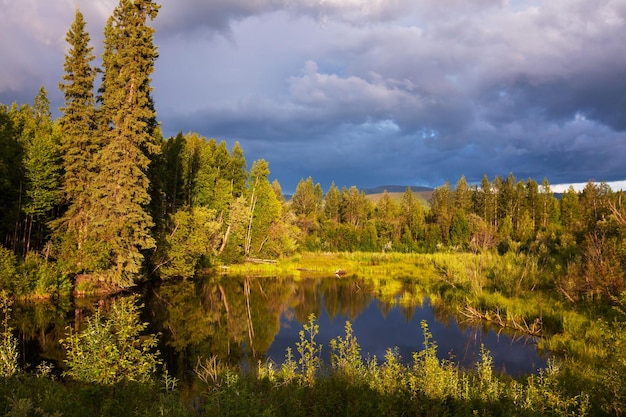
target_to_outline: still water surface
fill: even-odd
[[[388,348],[396,348],[406,363],[411,361],[412,353],[422,349],[424,341],[421,322],[425,320],[437,346],[440,358],[451,359],[466,367],[471,367],[480,357],[481,344],[490,351],[496,370],[515,375],[535,372],[546,365],[546,356],[537,350],[536,339],[520,334],[505,334],[499,329],[458,322],[455,314],[449,312],[445,306],[434,307],[415,281],[394,279],[366,280],[355,278],[320,277],[300,279],[284,278],[224,278],[208,277],[198,282],[163,286],[155,290],[153,300],[149,305],[154,317],[159,317],[161,308],[165,314],[163,321],[154,329],[161,332],[172,356],[180,362],[181,357],[187,357],[186,363],[195,363],[194,355],[201,350],[237,362],[255,366],[259,360],[271,360],[281,364],[289,347],[295,354],[300,332],[311,314],[315,315],[320,330],[315,340],[321,344],[324,357],[328,359],[331,339],[345,335],[345,321],[350,321],[364,358],[383,359]],[[190,323],[196,323],[195,330],[189,330]]]
[[[444,306],[432,305],[415,281],[390,279],[366,280],[355,278],[319,277],[299,279],[288,278],[252,278],[224,276],[208,276],[192,281],[181,281],[143,288],[141,297],[145,306],[142,319],[150,323],[149,332],[158,333],[161,342],[160,351],[171,373],[181,379],[189,379],[198,359],[217,355],[221,361],[253,368],[260,361],[270,360],[281,363],[289,346],[296,355],[299,333],[311,314],[315,314],[320,331],[315,340],[322,345],[324,357],[328,357],[331,339],[344,335],[345,321],[350,321],[364,358],[375,356],[382,361],[388,348],[396,348],[406,363],[410,363],[412,354],[422,349],[424,340],[420,322],[426,321],[441,358],[451,359],[469,368],[480,358],[481,343],[491,352],[495,369],[515,375],[535,372],[546,365],[546,356],[538,351],[535,339],[523,335],[503,334],[498,329],[458,322],[455,314]],[[14,306],[12,326],[18,330],[23,351],[23,363],[33,365],[45,359],[63,369],[63,352],[58,343],[64,336],[68,325],[79,330],[86,319],[98,306],[105,308],[112,300],[77,300],[60,304],[24,304]]]
[[[503,334],[496,328],[485,328],[481,326],[460,326],[453,318],[443,322],[436,318],[430,305],[427,301],[420,307],[416,307],[411,318],[402,313],[400,306],[394,306],[384,315],[377,300],[373,300],[353,321],[345,316],[331,318],[325,311],[318,320],[320,331],[317,339],[328,353],[330,339],[345,336],[344,325],[346,320],[350,320],[364,358],[376,356],[379,361],[383,359],[388,348],[395,348],[405,363],[410,363],[413,353],[423,349],[424,339],[420,321],[425,320],[438,348],[438,356],[443,359],[450,359],[465,367],[470,367],[480,359],[481,345],[491,352],[496,370],[515,375],[532,373],[546,366],[546,356],[537,351],[536,339],[520,335]],[[272,358],[282,358],[288,346],[294,347],[299,338],[299,331],[303,326],[286,313],[281,319],[281,328],[266,354]]]

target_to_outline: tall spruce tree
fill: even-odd
[[[101,255],[97,250],[98,243],[91,234],[93,213],[93,185],[97,171],[96,158],[101,146],[100,137],[96,131],[94,85],[96,70],[90,65],[94,58],[93,49],[90,45],[90,37],[86,30],[86,24],[81,12],[77,9],[75,13],[75,19],[67,33],[66,40],[70,47],[65,56],[63,82],[59,83],[59,89],[64,93],[64,105],[59,122],[61,137],[62,163],[63,169],[62,188],[66,209],[61,218],[53,223],[57,239],[60,243],[59,258],[70,272],[89,272],[95,268]]]
[[[24,144],[25,152],[23,163],[25,170],[25,195],[26,199],[23,210],[27,217],[24,232],[24,253],[29,253],[32,244],[38,249],[48,237],[47,223],[52,219],[52,212],[59,202],[59,186],[60,174],[58,140],[54,132],[54,124],[50,111],[50,103],[45,88],[41,87],[34,101],[34,105],[28,116],[22,132],[22,140]]]
[[[147,24],[157,16],[159,6],[150,0],[121,0],[105,26],[103,64],[104,75],[100,92],[99,125],[103,141],[103,147],[98,159],[100,169],[95,182],[96,193],[94,201],[98,202],[97,219],[94,225],[97,237],[107,245],[109,260],[104,278],[119,286],[130,286],[134,284],[141,269],[144,258],[142,251],[154,247],[155,242],[150,230],[154,223],[147,209],[150,202],[148,170],[151,156],[156,154],[159,149],[156,131],[156,115],[151,94],[151,77],[158,54],[153,41],[154,29]]]
[[[162,215],[166,216],[173,213],[181,206],[185,203],[185,193],[183,169],[184,157],[186,146],[185,136],[180,132],[174,137],[169,138],[163,145],[162,154],[163,165],[162,169],[163,181],[163,190],[165,202]]]
[[[98,137],[94,134],[95,124],[95,100],[93,90],[94,86],[95,72],[90,63],[94,58],[93,49],[90,45],[90,36],[85,30],[86,25],[82,13],[77,8],[74,20],[65,38],[70,47],[65,57],[63,82],[59,84],[59,88],[64,94],[65,104],[61,109],[63,113],[59,120],[62,136],[63,164],[64,171],[63,188],[67,200],[71,204],[85,198],[85,185],[89,183],[96,168],[95,163],[95,156],[98,151]]]

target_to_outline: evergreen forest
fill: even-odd
[[[71,331],[63,342],[68,354],[67,384],[48,379],[22,375],[18,386],[6,382],[20,372],[10,367],[17,351],[8,321],[12,299],[51,299],[72,294],[115,293],[149,282],[191,278],[226,266],[295,261],[304,254],[365,254],[392,255],[433,269],[435,278],[430,289],[457,301],[467,314],[492,322],[525,324],[521,329],[532,333],[531,320],[542,318],[542,336],[568,334],[569,339],[552,346],[575,364],[559,374],[555,367],[521,382],[490,374],[488,352],[475,373],[463,374],[449,362],[435,358],[436,344],[426,336],[424,352],[416,355],[413,367],[403,368],[391,352],[382,365],[361,362],[349,325],[344,339],[335,340],[333,372],[319,372],[314,318],[304,326],[310,337],[299,344],[300,359],[289,359],[281,370],[262,366],[253,381],[207,359],[196,372],[207,384],[207,415],[331,415],[338,410],[347,415],[623,415],[626,411],[626,337],[626,194],[590,180],[583,190],[554,194],[548,180],[518,179],[511,172],[470,185],[462,174],[455,183],[445,182],[426,197],[407,188],[401,193],[385,192],[375,198],[356,187],[323,187],[311,178],[301,179],[290,199],[285,198],[278,180],[271,181],[268,160],[246,161],[241,145],[222,142],[190,132],[163,138],[152,93],[151,78],[158,55],[152,24],[160,9],[153,0],[120,0],[105,26],[101,67],[97,67],[86,22],[79,9],[68,32],[63,78],[57,84],[65,99],[58,118],[53,118],[46,86],[42,86],[31,104],[0,104],[0,292],[4,315],[0,363],[0,404],[0,412],[9,415],[59,415],[73,414],[50,398],[65,397],[80,405],[76,412],[122,414],[122,404],[139,403],[131,415],[192,414],[173,394],[176,385],[153,352],[157,336],[145,336],[136,303],[119,302],[105,318],[98,315],[87,326],[102,339],[89,340]],[[561,309],[581,313],[588,324],[571,331],[570,322],[539,313],[506,317],[502,303],[484,295],[482,290],[521,304],[543,297]],[[118,356],[103,367],[113,373],[93,371],[94,348],[112,343]],[[101,394],[110,400],[94,411],[90,398]],[[601,352],[582,354],[592,343],[606,347]],[[580,370],[584,361],[604,364]],[[482,263],[470,271],[468,258]],[[498,265],[514,265],[508,273]],[[157,373],[159,382],[146,383]]]

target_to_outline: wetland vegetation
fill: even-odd
[[[527,264],[523,256],[464,254],[304,253],[272,265],[244,264],[231,266],[229,273],[171,281],[137,288],[136,296],[120,295],[98,302],[86,299],[55,303],[13,303],[13,320],[5,322],[4,350],[14,355],[4,381],[5,414],[26,406],[34,416],[37,409],[69,415],[132,413],[150,415],[160,412],[217,415],[469,415],[618,415],[624,390],[623,315],[626,300],[616,298],[614,308],[602,308],[590,304],[573,307],[557,293],[531,287],[512,298],[492,290],[495,274],[486,272],[478,283],[470,265],[509,270]],[[518,338],[537,337],[537,349],[551,352],[546,364],[535,371],[512,375],[504,372],[484,345],[471,363],[461,364],[458,355],[450,355],[432,335],[434,325],[452,320],[493,331],[501,331]],[[434,315],[431,321],[422,320],[422,332],[414,334],[422,346],[407,357],[392,345],[379,358],[362,349],[354,324],[373,298],[386,313],[397,307],[409,318],[428,299]],[[266,355],[281,328],[281,317],[287,310],[300,330],[297,338],[278,357]],[[320,320],[323,315],[346,318],[344,331],[322,342]],[[38,364],[25,364],[18,356],[18,345],[39,346]],[[352,272],[341,278],[331,275],[339,264]],[[69,395],[75,403],[72,409],[54,396]],[[518,284],[522,275],[506,275]],[[293,268],[289,277],[276,273]],[[468,307],[481,313],[468,317]],[[540,327],[529,332],[532,323]]]
[[[102,68],[96,69],[85,22],[79,9],[67,35],[68,45],[61,88],[65,100],[60,119],[53,120],[44,86],[31,105],[0,105],[0,306],[3,312],[0,339],[0,415],[495,415],[623,415],[626,410],[626,214],[624,192],[590,181],[583,190],[554,195],[548,181],[518,180],[512,173],[470,185],[462,175],[454,187],[448,182],[428,193],[386,193],[370,197],[355,187],[339,189],[334,183],[325,191],[310,178],[302,179],[288,200],[263,159],[248,164],[238,143],[227,145],[191,132],[163,138],[151,94],[150,78],[158,55],[150,24],[160,7],[150,0],[121,0],[105,28]],[[513,375],[501,372],[494,350],[483,348],[470,364],[461,364],[432,336],[439,319],[531,339],[550,358],[539,371]],[[396,307],[408,318],[426,303],[438,320],[421,323],[421,348],[402,357],[393,345],[375,359],[362,349],[353,320],[374,298],[384,315]],[[266,356],[281,327],[281,314],[290,313],[301,330],[280,359]],[[348,318],[342,333],[321,342],[323,316]]]

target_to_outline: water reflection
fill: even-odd
[[[538,353],[535,339],[523,336],[515,337],[500,333],[495,330],[472,326],[460,326],[454,321],[446,324],[438,320],[428,302],[411,310],[410,318],[406,317],[407,308],[397,305],[390,308],[388,303],[380,303],[373,299],[368,306],[355,318],[342,315],[331,316],[324,310],[318,320],[320,331],[317,340],[324,345],[324,351],[328,354],[329,341],[338,336],[344,336],[345,321],[350,320],[364,357],[383,359],[388,348],[395,348],[406,363],[411,362],[412,353],[422,350],[424,341],[421,325],[421,320],[426,320],[438,347],[439,358],[451,359],[465,367],[470,367],[480,359],[481,344],[492,353],[495,369],[514,375],[520,375],[534,372],[546,365],[546,358]],[[266,355],[280,362],[284,356],[287,347],[294,347],[299,338],[298,334],[303,325],[287,312],[281,317],[281,329]]]
[[[208,357],[215,355],[234,364],[253,366],[260,360],[270,359],[279,363],[284,359],[287,348],[295,349],[303,325],[312,313],[317,317],[320,330],[317,340],[328,355],[330,339],[344,335],[345,322],[350,320],[364,356],[383,358],[387,349],[396,347],[407,363],[411,360],[412,353],[422,349],[423,337],[420,322],[426,320],[437,344],[440,357],[454,360],[464,366],[470,366],[479,359],[481,343],[492,353],[495,368],[512,374],[530,373],[545,365],[547,359],[538,354],[534,338],[501,334],[496,330],[474,325],[459,324],[451,313],[443,307],[433,308],[424,293],[414,281],[393,279],[363,280],[356,278],[311,278],[298,280],[286,278],[207,277],[197,282],[183,282],[154,289],[149,305],[153,315],[154,330],[161,332],[168,356],[176,360],[179,366],[187,369],[195,364],[198,356]]]
[[[464,366],[471,366],[479,358],[481,343],[492,353],[495,368],[512,374],[529,373],[545,366],[546,360],[538,353],[533,339],[502,334],[485,327],[458,323],[455,315],[438,302],[433,308],[426,294],[415,281],[389,278],[371,279],[325,277],[295,278],[253,278],[225,276],[208,276],[192,281],[171,282],[142,289],[145,306],[143,319],[150,323],[149,331],[160,334],[160,350],[171,373],[180,379],[191,380],[192,372],[199,358],[209,358],[216,354],[222,361],[251,367],[268,358],[281,363],[289,346],[295,352],[299,332],[311,313],[317,315],[320,332],[316,340],[323,345],[323,352],[328,356],[330,339],[344,335],[345,322],[350,320],[364,356],[383,358],[387,349],[396,347],[406,362],[410,362],[412,353],[422,349],[423,338],[420,322],[426,320],[442,358],[451,358]],[[82,304],[47,305],[42,303],[15,306],[13,327],[19,330],[21,340],[26,352],[24,361],[35,365],[41,359],[55,362],[62,367],[63,353],[57,341],[64,337],[66,325],[79,330],[84,319],[98,306],[106,308],[107,302],[83,299]]]

